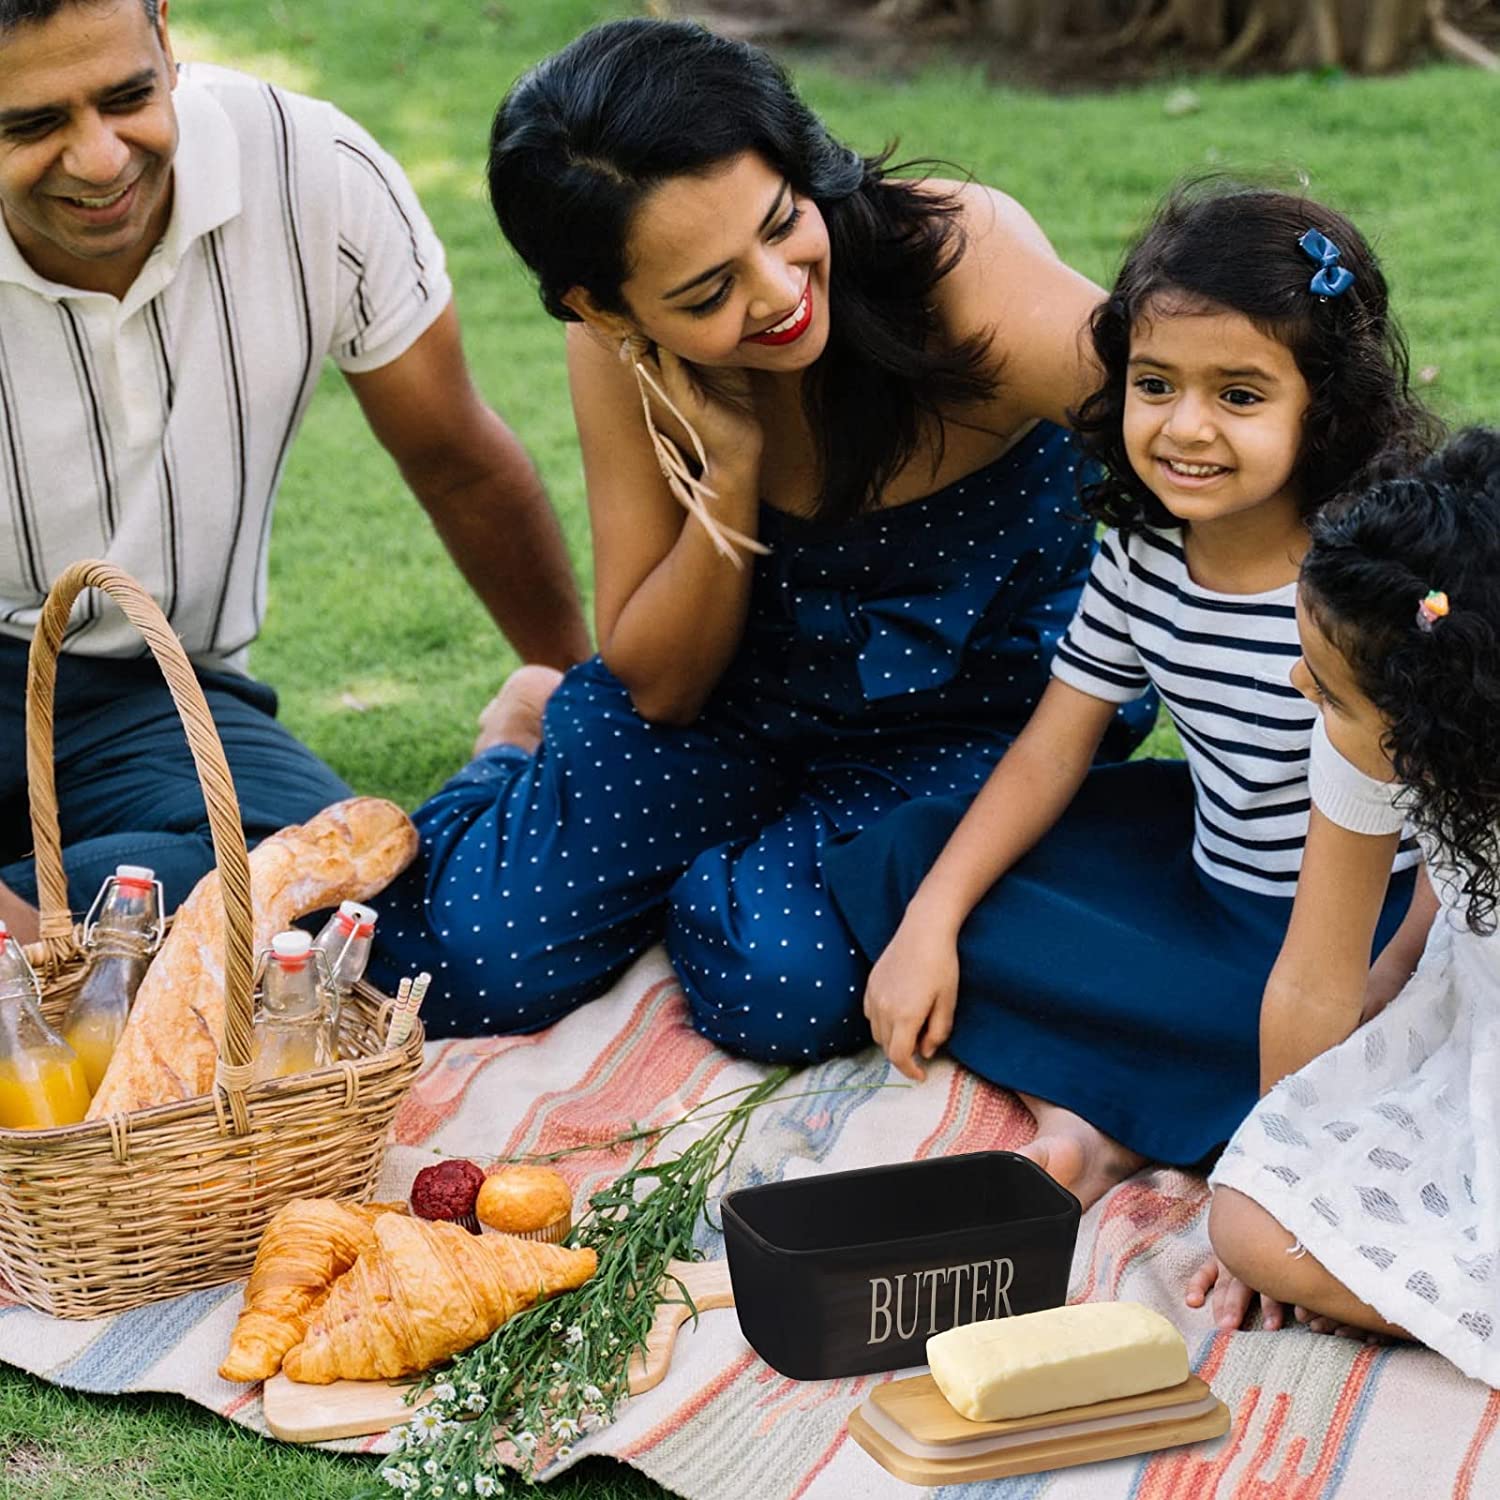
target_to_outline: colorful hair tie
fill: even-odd
[[[1420,629],[1430,632],[1438,621],[1450,613],[1450,603],[1445,592],[1434,590],[1428,592],[1418,605],[1416,616],[1416,623]]]
[[[1334,243],[1314,228],[1309,228],[1297,241],[1299,248],[1320,267],[1309,282],[1309,290],[1325,300],[1342,295],[1355,281],[1354,273],[1340,264],[1341,251]]]

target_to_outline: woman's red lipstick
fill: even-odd
[[[804,334],[812,321],[813,307],[812,279],[809,277],[798,312],[791,326],[778,332],[768,331],[748,337],[741,341],[768,346],[782,346],[793,342]]]

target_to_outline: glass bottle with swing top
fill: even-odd
[[[330,1030],[332,1042],[337,1053],[338,1016],[356,981],[362,978],[369,961],[377,912],[368,906],[345,900],[314,939],[314,948],[324,953],[334,984],[334,1004]]]
[[[314,948],[310,934],[293,928],[274,937],[264,967],[253,1025],[252,1055],[253,1079],[258,1082],[300,1074],[330,1065],[336,1058],[332,1036],[333,986],[323,954]]]
[[[90,956],[81,985],[62,1022],[61,1033],[81,1059],[91,1093],[97,1090],[124,1028],[134,998],[162,935],[161,889],[151,868],[121,864],[102,886],[84,923],[84,945]]]
[[[83,1066],[74,1050],[46,1022],[39,1007],[40,985],[20,943],[0,920],[0,1129],[40,1129],[79,1123],[86,1112],[90,1096]]]

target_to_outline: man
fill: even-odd
[[[562,540],[529,458],[469,382],[441,247],[401,171],[365,132],[331,106],[219,68],[175,66],[163,0],[0,0],[0,829],[0,916],[25,937],[36,923],[24,765],[24,687],[27,644],[49,582],[72,560],[95,555],[119,564],[152,591],[195,662],[218,724],[252,841],[347,794],[343,782],[275,722],[275,693],[244,674],[245,652],[262,622],[270,510],[287,451],[327,355],[345,372],[374,434],[390,452],[462,571],[523,659],[565,667],[590,649]],[[118,610],[90,592],[72,618],[57,685],[57,776],[71,904],[81,910],[119,860],[153,865],[172,909],[213,861],[205,817],[187,747],[157,671]]]

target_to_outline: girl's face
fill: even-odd
[[[1395,772],[1384,743],[1387,721],[1357,683],[1346,658],[1323,632],[1315,613],[1309,607],[1301,589],[1297,598],[1297,624],[1303,654],[1290,671],[1291,684],[1320,710],[1330,742],[1355,767],[1379,781],[1391,781]]]
[[[1311,395],[1288,347],[1262,332],[1242,314],[1211,306],[1177,307],[1160,296],[1148,304],[1132,328],[1123,421],[1125,448],[1134,471],[1174,517],[1193,523],[1211,522],[1279,498],[1295,501],[1290,485],[1303,440],[1303,417]]]
[[[695,365],[748,368],[783,373],[807,368],[827,345],[830,250],[826,226],[815,203],[795,194],[786,179],[759,156],[748,151],[704,173],[670,179],[648,194],[635,215],[627,250],[631,273],[621,289],[635,317],[635,331]]]

